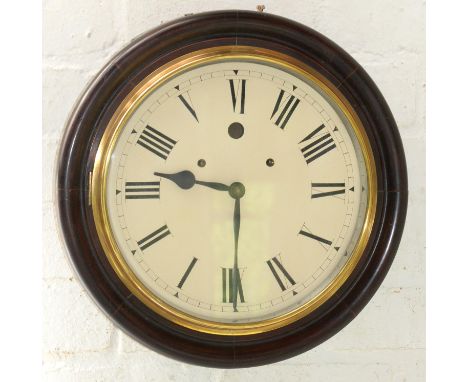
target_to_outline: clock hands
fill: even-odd
[[[238,266],[238,243],[240,227],[240,200],[238,197],[235,201],[233,222],[234,234],[234,254],[233,277],[233,307],[234,311],[237,311],[238,282],[239,273]]]
[[[208,187],[216,190],[223,191],[228,191],[230,187],[221,183],[214,182],[196,181],[195,182],[196,184]]]
[[[204,186],[221,191],[228,191],[230,196],[235,200],[233,219],[234,241],[234,253],[232,286],[233,292],[233,308],[236,313],[237,311],[237,303],[238,291],[240,280],[240,273],[238,267],[238,244],[240,229],[240,223],[241,219],[240,214],[240,199],[245,195],[245,188],[243,184],[239,182],[235,182],[228,186],[224,184],[216,182],[197,181],[194,175],[191,171],[185,170],[180,172],[169,174],[157,172],[154,172],[154,175],[162,177],[172,181],[181,188],[185,190],[191,189],[196,184]]]
[[[237,311],[237,306],[238,288],[240,280],[240,273],[238,267],[238,243],[240,228],[240,199],[244,196],[245,192],[245,188],[242,183],[236,182],[231,184],[229,188],[229,193],[231,197],[235,199],[234,212],[233,218],[234,240],[234,257],[232,286],[233,288],[233,308],[236,313]]]
[[[181,188],[186,190],[192,188],[196,184],[208,187],[216,190],[223,191],[229,191],[230,187],[221,183],[213,182],[208,182],[196,180],[195,175],[190,171],[187,170],[176,173],[170,174],[155,172],[154,171],[154,175],[162,177],[172,181]]]

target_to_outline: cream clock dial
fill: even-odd
[[[333,98],[315,83],[285,67],[265,61],[250,59],[219,59],[178,72],[147,91],[127,116],[115,136],[105,179],[105,208],[111,231],[121,257],[136,278],[155,298],[189,316],[221,323],[246,323],[266,320],[291,312],[310,301],[319,298],[349,262],[363,229],[367,207],[368,176],[362,152],[351,123]]]

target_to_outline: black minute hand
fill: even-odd
[[[233,276],[233,308],[236,313],[237,311],[237,302],[239,283],[239,277],[240,275],[238,267],[238,245],[240,226],[240,198],[236,198],[235,200],[234,215],[233,219],[234,237],[234,253]]]
[[[223,191],[228,191],[230,187],[221,183],[200,181],[196,180],[195,175],[190,171],[186,170],[177,173],[169,174],[164,173],[154,172],[154,175],[162,177],[172,181],[178,186],[183,189],[190,189],[196,184],[208,187],[216,190]]]
[[[240,199],[244,196],[245,192],[245,188],[243,184],[239,182],[233,182],[229,188],[229,195],[236,200],[235,201],[233,219],[234,243],[234,253],[232,286],[233,292],[233,308],[235,312],[237,312],[238,294],[240,291],[240,295],[241,302],[245,302],[244,301],[241,284],[239,268],[238,267],[238,247],[240,227],[241,222],[240,203]]]

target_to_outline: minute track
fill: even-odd
[[[328,247],[331,235],[338,238],[339,232],[322,231],[310,223],[312,234],[324,242],[302,234],[290,236],[296,247],[292,263],[290,253],[280,244],[279,249],[287,261],[281,261],[264,252],[265,247],[261,234],[259,245],[255,246],[256,255],[270,260],[260,260],[261,270],[257,269],[251,253],[244,248],[251,248],[250,237],[257,228],[251,224],[256,220],[261,223],[264,213],[283,206],[270,191],[278,192],[274,179],[290,178],[295,185],[294,173],[301,174],[300,182],[312,178],[312,167],[303,166],[304,160],[301,150],[327,134],[315,147],[332,137],[325,127],[314,133],[326,120],[312,128],[305,118],[330,120],[330,110],[323,110],[319,115],[303,84],[292,84],[275,74],[271,78],[260,71],[246,70],[241,67],[237,73],[230,69],[216,72],[200,72],[197,77],[187,77],[181,90],[169,91],[155,103],[148,103],[148,113],[139,122],[154,128],[176,142],[164,162],[141,154],[143,150],[123,152],[127,157],[122,168],[125,178],[138,173],[140,178],[152,173],[155,182],[159,181],[162,199],[156,203],[126,203],[123,218],[132,238],[135,223],[128,223],[134,216],[151,214],[168,222],[172,239],[160,239],[145,248],[134,255],[138,267],[143,271],[155,274],[151,289],[164,299],[166,294],[177,298],[178,307],[183,310],[187,309],[194,314],[206,315],[205,311],[216,312],[221,320],[235,319],[244,322],[257,314],[266,317],[284,304],[288,307],[298,295],[307,296],[315,282],[313,277],[328,277],[327,264],[323,254],[311,256],[312,242]],[[309,203],[314,208],[329,208],[328,200],[343,197],[341,181],[311,180],[309,186],[315,184],[307,199],[303,200],[289,184],[281,200],[289,200],[285,206],[305,213]],[[345,135],[346,129],[337,121],[330,121],[331,125],[340,127],[340,146],[335,148],[340,155],[323,154],[319,161],[314,161],[314,171],[322,180],[325,173],[335,177],[335,170],[326,169],[331,164],[341,171],[337,177],[346,179],[346,163],[356,165],[349,161],[346,149],[350,144]],[[235,201],[228,195],[234,180],[242,180],[248,189],[242,203],[242,226],[239,237],[237,267],[233,259],[233,237],[232,222],[223,230],[223,220],[232,221],[232,209]],[[194,129],[179,97],[186,94],[196,101],[196,114],[206,116],[223,110],[229,118],[212,125],[198,124]],[[274,89],[262,97],[269,98],[267,115],[257,106],[259,83],[264,88]],[[259,159],[252,155],[239,155],[238,148],[246,144],[256,147]],[[257,166],[267,177],[265,187],[248,173]],[[172,271],[171,261],[179,261],[185,254],[190,254],[182,270]],[[149,225],[138,229],[138,242],[156,230]],[[229,133],[229,127],[235,123],[242,124],[244,132],[241,136]],[[267,282],[264,291],[255,287],[258,271]],[[270,140],[273,133],[279,152],[271,151]],[[284,86],[284,92],[277,109],[274,110],[280,94],[278,87]],[[140,248],[160,237],[156,235],[139,244]],[[282,214],[285,225],[291,217],[285,210]],[[245,78],[245,96],[242,98],[242,83]],[[299,262],[312,261],[308,266],[299,266]],[[268,158],[274,159],[274,166],[268,167]],[[169,120],[164,116],[169,110],[173,110]],[[285,155],[295,149],[300,155]],[[253,146],[251,139],[263,138]],[[283,236],[277,232],[271,236],[279,239]],[[230,176],[231,169],[236,170],[236,175]],[[271,204],[263,204],[272,196]],[[330,270],[336,266],[334,262],[328,266]],[[226,269],[223,283],[223,273],[219,267]],[[252,120],[257,114],[262,120]],[[210,102],[203,94],[213,97]],[[132,129],[143,130],[136,124]],[[301,200],[303,204],[298,210],[297,205]],[[200,159],[204,161],[204,166],[199,165]],[[205,241],[214,244],[206,247]],[[219,142],[214,137],[226,139]],[[148,162],[136,161],[138,157]],[[234,87],[233,97],[230,78]],[[272,125],[279,127],[272,132]],[[262,201],[255,195],[263,195]],[[174,248],[186,248],[183,252]],[[347,245],[340,242],[337,247]],[[275,272],[281,282],[276,281]],[[297,145],[310,135],[309,139]]]

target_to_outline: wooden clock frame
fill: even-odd
[[[279,361],[313,348],[335,334],[351,321],[367,303],[381,284],[395,256],[402,234],[407,208],[407,178],[405,156],[396,124],[389,108],[380,92],[362,67],[337,45],[315,31],[288,19],[263,13],[244,11],[216,11],[188,16],[163,25],[135,39],[106,65],[87,88],[70,116],[60,151],[57,176],[58,214],[63,235],[73,267],[96,302],[115,324],[127,333],[150,348],[175,359],[200,365],[225,368],[254,366]],[[245,336],[225,336],[199,332],[181,326],[155,313],[132,294],[117,276],[107,260],[97,234],[89,197],[89,181],[100,139],[115,110],[131,89],[155,69],[180,56],[194,51],[224,45],[239,45],[260,47],[291,56],[317,71],[341,91],[360,119],[368,137],[375,161],[377,180],[377,200],[374,224],[363,255],[351,275],[335,294],[311,314],[288,325],[271,331]]]

